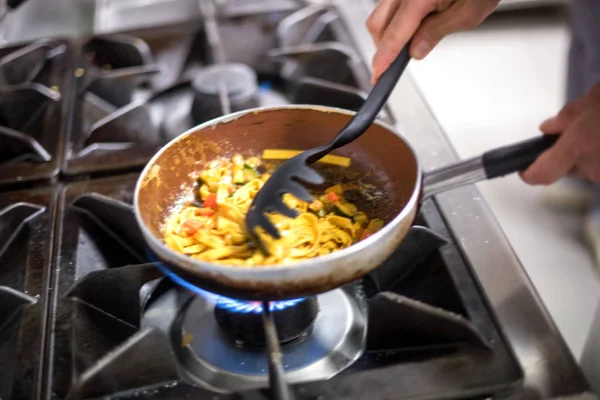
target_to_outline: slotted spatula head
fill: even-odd
[[[268,250],[255,230],[259,226],[268,234],[276,239],[281,237],[277,228],[267,217],[268,213],[276,212],[293,219],[299,215],[297,211],[290,208],[283,202],[283,194],[289,193],[301,200],[308,202],[313,201],[310,193],[302,184],[309,184],[318,185],[324,183],[324,178],[317,172],[309,166],[318,161],[330,152],[355,140],[363,134],[374,121],[386,102],[390,94],[406,67],[410,59],[408,51],[410,45],[410,41],[402,50],[398,56],[378,81],[361,107],[351,120],[331,142],[323,146],[305,151],[286,161],[280,165],[255,196],[246,215],[245,225],[248,235],[263,252],[268,255]]]
[[[310,193],[302,183],[316,185],[324,184],[324,178],[308,165],[308,160],[317,153],[319,149],[313,149],[299,154],[284,162],[265,183],[252,202],[247,213],[245,223],[248,234],[265,254],[267,250],[254,229],[259,226],[268,234],[276,239],[281,237],[277,228],[267,217],[266,213],[275,212],[294,219],[299,215],[297,211],[287,206],[283,201],[283,194],[289,193],[299,199],[308,202],[313,201]]]

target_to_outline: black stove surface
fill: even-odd
[[[201,399],[237,399],[270,398],[264,391],[251,391],[233,395],[219,394],[192,386],[179,376],[169,343],[161,332],[141,325],[141,319],[156,291],[179,290],[182,296],[194,296],[170,282],[158,279],[163,275],[148,259],[130,208],[133,188],[138,175],[130,175],[79,182],[66,187],[60,199],[56,261],[52,310],[56,316],[50,342],[54,350],[50,360],[51,390],[56,398],[135,397],[174,399],[190,396]],[[422,396],[429,398],[492,396],[496,398],[508,397],[519,391],[521,374],[467,265],[453,243],[433,201],[423,206],[418,223],[426,227],[415,227],[394,256],[360,283],[367,295],[368,323],[366,350],[361,358],[340,374],[328,380],[293,385],[299,399],[323,399],[408,398]]]

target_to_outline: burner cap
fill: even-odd
[[[229,63],[209,66],[204,69],[193,79],[192,84],[193,90],[200,94],[214,96],[219,96],[219,85],[221,81],[225,85],[228,95],[233,98],[249,96],[255,94],[258,88],[256,72],[247,65],[236,63]]]
[[[230,63],[209,66],[200,71],[192,81],[191,85],[194,96],[191,111],[194,122],[198,124],[223,115],[224,111],[221,104],[219,93],[220,84],[224,84],[231,112],[239,111],[257,107],[259,103],[258,96],[258,81],[256,72],[247,65],[241,64]]]
[[[257,302],[238,301],[231,299],[219,299],[215,307],[215,318],[222,331],[237,344],[252,347],[264,347],[266,343],[262,314],[262,305]],[[272,312],[280,343],[287,344],[303,337],[309,332],[318,313],[318,304],[315,296],[299,300],[276,302],[271,305]]]

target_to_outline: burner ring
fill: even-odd
[[[180,367],[180,375],[191,383],[219,393],[228,393],[265,387],[269,386],[268,371],[268,356],[265,349],[254,349],[238,346],[221,332],[213,311],[214,303],[201,297],[195,297],[183,306],[170,331],[172,346]],[[282,348],[283,360],[287,381],[293,384],[328,379],[336,375],[354,363],[363,354],[366,338],[366,316],[359,306],[356,300],[342,288],[316,296],[320,309],[313,325],[312,332],[303,339]]]

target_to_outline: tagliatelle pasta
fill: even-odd
[[[199,176],[196,196],[199,200],[192,202],[173,212],[167,219],[163,229],[165,243],[172,249],[203,261],[245,267],[265,265],[287,264],[310,258],[321,256],[347,247],[372,234],[383,226],[383,221],[369,218],[364,212],[359,211],[355,205],[346,201],[344,197],[345,186],[341,184],[330,187],[323,193],[313,196],[313,201],[309,203],[300,200],[289,194],[284,195],[284,202],[290,207],[297,210],[301,215],[294,219],[275,213],[268,216],[281,233],[281,239],[275,239],[263,232],[258,233],[271,254],[266,256],[253,246],[246,234],[244,225],[245,215],[254,197],[270,176],[261,159],[254,157],[245,159],[238,154],[229,159],[222,158],[211,161]]]

